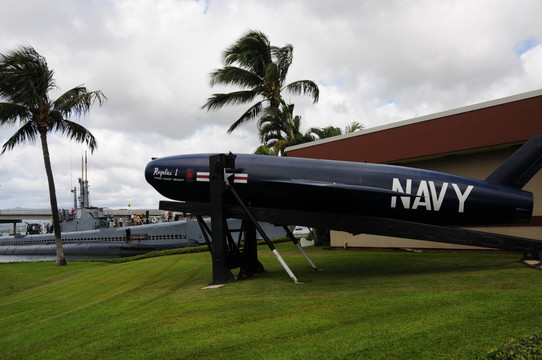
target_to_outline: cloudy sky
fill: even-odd
[[[54,70],[59,92],[51,94],[52,98],[82,83],[90,90],[102,90],[109,100],[102,108],[96,106],[80,122],[96,136],[100,147],[88,159],[91,205],[115,208],[156,208],[161,197],[144,180],[143,169],[151,157],[204,152],[226,152],[251,153],[259,144],[255,123],[247,124],[230,135],[225,132],[249,105],[206,113],[201,107],[212,93],[232,90],[209,87],[209,73],[220,66],[222,51],[251,28],[266,33],[273,45],[282,46],[290,42],[294,47],[294,60],[288,75],[288,82],[305,79],[316,81],[320,89],[320,102],[315,104],[305,97],[286,97],[296,105],[296,114],[302,116],[303,128],[332,125],[343,128],[355,120],[368,128],[542,88],[542,2],[538,0],[337,0],[333,1],[295,0],[28,0],[4,1],[0,17],[0,53],[5,53],[22,44],[34,46]],[[50,208],[47,185],[40,146],[28,144],[0,156],[0,208]],[[72,189],[81,175],[81,158],[85,148],[53,134],[49,140],[59,206],[68,208],[73,205]],[[17,128],[0,128],[0,144],[4,143]]]

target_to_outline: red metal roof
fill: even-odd
[[[458,109],[375,128],[291,147],[287,149],[287,156],[365,162],[386,163],[490,147],[522,143],[534,135],[542,135],[542,90],[535,91]]]

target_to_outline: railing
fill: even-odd
[[[27,220],[40,220],[51,219],[52,215],[51,211],[46,209],[40,210],[0,210],[0,222],[11,222],[15,221],[20,222],[22,219]],[[150,216],[159,216],[164,214],[164,210],[150,209],[119,209],[121,210],[104,209],[104,216],[110,216],[108,215],[119,216],[129,216],[133,214],[144,214],[148,211]]]

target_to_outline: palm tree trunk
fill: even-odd
[[[52,216],[56,247],[56,266],[66,266],[67,264],[63,251],[61,236],[60,220],[59,217],[55,186],[50,159],[47,140],[47,128],[40,128],[40,136],[45,168],[47,176],[50,196],[50,200]]]

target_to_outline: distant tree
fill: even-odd
[[[359,123],[360,122],[352,122],[346,126],[344,132],[346,133],[350,133],[358,131],[363,129],[364,127],[364,125]]]
[[[293,140],[295,137],[295,133],[299,132],[299,128],[301,117],[297,116],[294,117],[293,113],[294,105],[290,103],[290,105],[283,103],[280,108],[267,108],[258,122],[258,127],[262,143],[267,145],[275,143],[282,140]]]
[[[328,126],[321,128],[314,127],[309,130],[309,132],[312,136],[314,140],[318,139],[322,139],[340,135],[344,133],[340,128],[332,126]],[[358,122],[352,122],[345,127],[344,134],[353,132],[363,129],[363,125]]]
[[[0,54],[0,126],[22,125],[14,135],[4,143],[1,154],[26,141],[35,142],[36,138],[40,139],[49,188],[50,200],[56,245],[56,265],[66,265],[62,245],[60,224],[56,194],[47,140],[47,133],[52,132],[58,132],[77,142],[85,142],[92,152],[96,149],[97,143],[93,135],[81,125],[68,119],[72,117],[78,117],[87,113],[94,102],[98,101],[100,105],[107,99],[100,90],[89,92],[84,86],[78,86],[62,94],[55,100],[49,99],[49,92],[56,88],[53,70],[49,69],[45,58],[38,54],[34,47],[24,46],[5,54]]]
[[[309,130],[312,135],[317,139],[321,139],[328,138],[334,136],[342,135],[342,131],[340,128],[332,126],[326,126],[328,127],[320,128],[316,128],[314,127]]]
[[[301,120],[301,116],[293,114],[294,104],[286,104],[283,100],[279,108],[267,108],[258,123],[258,127],[260,134],[260,139],[265,146],[272,148],[275,155],[285,155],[285,147],[307,142],[314,141],[314,137],[308,132],[302,134],[300,130]]]
[[[231,125],[228,131],[229,134],[242,124],[259,116],[265,108],[278,109],[283,99],[282,95],[283,91],[293,94],[306,95],[311,97],[316,104],[319,98],[319,88],[312,80],[301,80],[286,84],[286,77],[293,58],[293,46],[289,44],[283,47],[272,46],[264,33],[257,31],[251,30],[224,51],[223,56],[224,67],[216,70],[210,74],[210,85],[231,85],[241,88],[241,90],[228,93],[217,93],[212,95],[201,108],[209,110],[216,110],[228,105],[235,105],[256,102]]]
[[[254,152],[255,155],[260,155],[275,156],[279,154],[276,154],[274,149],[275,148],[264,145],[260,145]]]
[[[280,108],[267,108],[258,122],[258,128],[260,135],[260,139],[264,145],[274,148],[276,155],[284,155],[284,149],[288,146],[294,145],[303,141],[303,136],[300,132],[301,117],[293,114],[294,108],[294,104],[287,104],[282,100]]]

